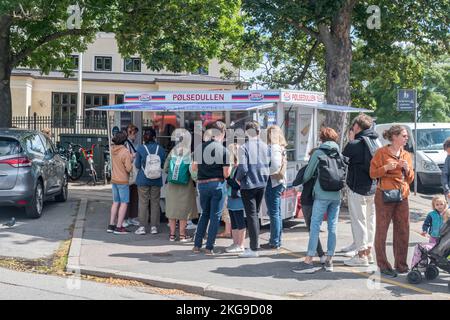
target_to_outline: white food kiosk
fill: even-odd
[[[99,107],[94,109],[109,112],[108,131],[111,135],[111,126],[120,125],[121,112],[137,112],[141,113],[139,120],[141,127],[151,126],[157,129],[159,142],[169,151],[173,144],[170,138],[171,132],[177,128],[184,128],[192,132],[199,127],[194,128],[194,123],[198,125],[200,120],[203,129],[209,121],[222,120],[230,128],[243,127],[246,121],[253,120],[259,121],[263,130],[274,123],[283,129],[288,143],[287,150],[288,159],[287,176],[288,187],[282,196],[282,215],[284,219],[292,218],[296,214],[298,190],[291,186],[297,172],[309,159],[309,151],[318,145],[318,132],[322,126],[329,126],[333,128],[340,134],[341,148],[345,137],[345,131],[348,120],[348,113],[363,112],[370,112],[370,110],[353,108],[354,107],[325,104],[324,93],[318,92],[286,90],[279,90],[194,91],[152,92],[130,92],[125,94],[123,104]],[[266,213],[265,203],[263,201],[261,217],[261,224],[269,224],[269,218]]]

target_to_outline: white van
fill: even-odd
[[[411,152],[413,156],[417,154],[417,180],[418,190],[422,191],[426,188],[431,187],[441,187],[440,177],[441,179],[442,170],[447,154],[443,148],[443,144],[446,139],[450,137],[450,123],[417,123],[417,140],[418,138],[417,150],[414,150],[414,123],[390,123],[386,124],[376,124],[376,132],[380,135],[380,139],[383,144],[384,145],[388,143],[382,136],[384,130],[388,129],[395,124],[399,124],[403,126],[407,129],[409,136],[408,144],[406,149]]]

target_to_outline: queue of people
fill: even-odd
[[[129,125],[127,133],[119,132],[114,137],[111,151],[113,164],[113,202],[108,232],[123,234],[128,232],[123,223],[128,212],[129,224],[134,224],[130,201],[136,203],[131,185],[135,184],[138,196],[138,227],[135,234],[159,233],[161,187],[166,183],[166,215],[169,220],[169,241],[194,242],[193,252],[216,255],[214,248],[224,208],[228,211],[232,242],[225,252],[237,254],[243,258],[257,258],[260,249],[279,250],[282,245],[281,195],[286,188],[287,145],[282,128],[274,125],[267,128],[267,143],[261,139],[259,122],[251,121],[245,124],[246,141],[240,145],[237,139],[227,148],[223,145],[227,128],[223,122],[217,121],[209,125],[204,135],[203,143],[192,152],[190,136],[187,132],[177,135],[177,142],[166,158],[164,150],[156,141],[156,132],[152,129],[146,130],[143,135],[144,143],[136,148],[133,142],[138,129]],[[337,228],[344,186],[347,186],[348,208],[350,213],[353,242],[345,251],[351,251],[350,258],[343,263],[351,267],[366,267],[376,262],[382,274],[393,277],[409,271],[407,260],[409,237],[409,204],[410,186],[414,178],[411,155],[404,148],[408,138],[406,128],[396,124],[382,134],[389,144],[380,147],[372,118],[361,113],[353,121],[349,131],[348,143],[341,152],[339,145],[339,136],[333,128],[323,127],[320,131],[320,146],[310,152],[310,160],[297,176],[303,187],[301,198],[302,209],[309,234],[307,255],[293,271],[300,273],[313,273],[320,269],[332,272],[338,234]],[[435,238],[438,218],[447,215],[447,200],[450,196],[450,139],[444,145],[449,155],[444,169],[443,182],[445,196],[433,201],[433,213],[427,220],[426,231]],[[268,243],[259,245],[260,224],[259,217],[263,197],[270,217],[270,238]],[[386,237],[392,220],[393,226],[394,266],[388,261],[386,253]],[[326,217],[328,228],[328,239],[325,251],[319,239],[320,227]],[[196,218],[201,211],[194,239],[190,238],[186,231],[187,221]],[[244,245],[246,232],[250,239],[248,249]],[[320,264],[314,263],[314,256],[320,256]],[[163,170],[167,175],[167,181],[162,181]],[[197,193],[201,207],[197,209]],[[178,238],[176,232],[177,222],[179,229]]]

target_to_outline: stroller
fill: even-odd
[[[411,270],[407,276],[408,282],[412,284],[418,284],[423,280],[421,271],[425,271],[424,273],[426,280],[433,280],[439,276],[439,268],[450,273],[450,263],[449,259],[450,251],[450,219],[440,228],[440,235],[436,244],[431,250],[427,250],[419,245],[419,249],[421,253],[420,261],[413,265]],[[450,289],[450,282],[449,284],[449,291]]]

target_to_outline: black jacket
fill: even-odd
[[[303,179],[304,173],[307,167],[307,165],[303,166],[298,172],[296,177],[293,182],[293,186],[297,186],[303,184],[303,188],[301,194],[300,201],[302,206],[312,206],[314,202],[313,193],[314,185],[317,178],[315,174],[312,179],[311,179],[305,183],[303,183]]]
[[[370,178],[369,172],[372,156],[367,146],[362,137],[365,136],[371,139],[378,139],[378,134],[371,129],[367,129],[357,134],[354,140],[348,143],[344,149],[343,155],[349,158],[349,162],[347,178],[347,185],[352,191],[361,195],[371,195],[375,194],[377,181]]]

